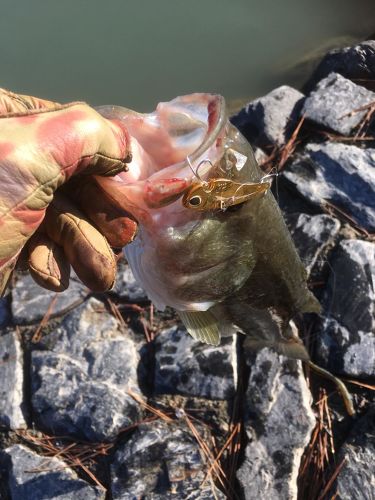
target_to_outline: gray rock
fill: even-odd
[[[16,334],[13,332],[0,337],[0,424],[14,430],[19,428],[26,427],[23,409],[23,385],[24,381],[23,366],[23,354],[20,342]]]
[[[14,445],[1,452],[0,459],[7,469],[8,479],[8,487],[11,498],[15,500],[39,500],[43,499],[76,500],[105,499],[105,492],[96,487],[90,485],[78,477],[76,473],[68,467],[64,462],[57,458],[48,458],[41,456],[25,447],[21,445]],[[38,469],[43,469],[43,472],[39,472]]]
[[[169,499],[204,499],[225,498],[222,494],[210,484],[209,480],[202,484],[207,468],[205,461],[201,455],[199,446],[194,437],[183,422],[169,423],[161,421],[140,425],[129,441],[120,447],[115,455],[114,461],[111,468],[113,500],[131,500],[136,498]]]
[[[311,203],[320,207],[326,201],[330,202],[346,213],[359,225],[370,231],[375,231],[375,149],[362,149],[352,145],[346,145],[339,143],[326,143],[322,144],[309,144],[304,151],[283,174],[299,193]]]
[[[374,459],[375,453],[375,410],[374,408],[358,421],[346,442],[342,447],[337,458],[337,464],[340,464],[344,458],[345,463],[336,480],[335,489],[337,496],[340,500],[375,500],[375,463]]]
[[[327,77],[320,81],[315,89],[305,101],[303,107],[302,112],[306,118],[322,126],[327,127],[340,134],[345,135],[350,135],[354,128],[358,126],[367,113],[367,109],[353,113],[351,112],[375,101],[375,93],[368,90],[363,87],[356,84],[336,73],[330,73]]]
[[[332,243],[340,228],[340,223],[334,218],[330,216],[321,214],[313,216],[301,213],[297,213],[288,215],[286,221],[294,242],[303,263],[309,275],[320,255],[324,252],[325,248]]]
[[[138,353],[128,331],[122,331],[116,319],[104,310],[103,305],[95,299],[90,300],[67,315],[58,328],[47,336],[43,350],[32,351],[32,402],[36,423],[52,434],[63,433],[77,435],[86,439],[98,441],[114,437],[120,429],[133,423],[140,418],[139,406],[128,394],[127,390],[139,391],[137,377]]]
[[[122,297],[126,298],[131,302],[145,301],[148,300],[146,293],[143,289],[138,283],[135,279],[133,274],[129,266],[122,258],[119,263],[118,262],[116,281],[112,291]]]
[[[11,323],[11,317],[9,304],[8,297],[2,297],[4,298],[0,298],[0,329],[5,327]]]
[[[340,243],[331,263],[331,273],[326,294],[323,300],[324,315],[321,334],[317,338],[317,354],[320,364],[326,367],[332,372],[347,375],[363,377],[375,376],[375,293],[374,289],[375,277],[375,243],[356,240],[345,240]]]
[[[248,441],[243,462],[236,475],[242,490],[243,497],[248,500],[263,498],[278,499],[297,499],[297,476],[301,457],[315,424],[315,419],[310,406],[311,397],[299,362],[287,359],[268,349],[264,349],[248,359],[251,371],[246,395],[245,408],[245,428]]]
[[[272,146],[279,146],[285,143],[289,138],[297,123],[304,96],[301,92],[291,87],[285,85],[275,89],[264,96],[251,102],[236,115],[231,118],[232,123],[240,130],[251,143],[261,147]]]
[[[52,301],[55,300],[51,315],[51,317],[58,316],[63,314],[83,301],[89,291],[75,276],[71,278],[69,288],[65,291],[57,294],[48,290],[44,289],[37,285],[29,274],[18,274],[16,278],[16,283],[12,291],[12,313],[15,324],[31,324],[40,321],[47,311]]]
[[[223,338],[219,347],[207,345],[193,339],[184,328],[174,327],[160,333],[155,339],[155,373],[154,390],[156,394],[178,394],[216,399],[227,399],[233,396],[235,391],[236,350],[235,337]]]
[[[375,40],[367,40],[355,46],[335,49],[327,53],[320,63],[307,83],[304,90],[308,93],[315,87],[318,82],[333,72],[339,73],[343,76],[367,87],[372,85],[372,90],[375,90],[374,73],[375,75]]]

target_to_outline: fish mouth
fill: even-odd
[[[218,141],[220,146],[220,134],[222,136],[228,119],[225,102],[225,100],[221,95],[215,94],[210,94],[196,93],[186,96],[180,97],[181,102],[190,107],[193,102],[197,107],[202,107],[201,113],[204,111],[205,134],[199,146],[184,157],[184,164],[185,166],[190,162],[198,160],[204,155],[206,155],[208,150]]]
[[[106,118],[123,121],[131,137],[130,146],[132,157],[128,171],[119,173],[114,179],[95,178],[105,191],[109,191],[122,206],[138,219],[140,210],[157,209],[170,205],[182,197],[196,177],[192,163],[208,155],[214,162],[223,154],[225,127],[227,123],[227,117],[224,98],[220,95],[199,93],[178,97],[169,102],[159,103],[155,111],[147,114],[138,113],[116,106],[103,106],[96,109]],[[117,196],[113,193],[120,190]]]
[[[147,114],[139,113],[117,106],[103,106],[96,108],[98,112],[108,119],[119,120],[125,125],[131,138],[131,150],[133,159],[129,165],[129,171],[121,173],[120,177],[126,182],[134,182],[147,179],[163,170],[165,178],[169,177],[169,170],[175,170],[174,177],[178,177],[177,173],[189,170],[188,157],[191,162],[198,161],[203,155],[207,155],[209,150],[217,142],[220,147],[220,138],[227,122],[227,116],[224,98],[220,95],[203,93],[197,93],[178,97],[169,102],[160,102],[154,111]],[[188,174],[193,177],[191,170]]]
[[[185,209],[196,212],[197,218],[201,212],[222,211],[234,205],[241,205],[250,200],[264,196],[271,184],[264,182],[259,173],[251,148],[239,132],[228,121],[224,98],[220,95],[197,93],[178,97],[169,102],[159,103],[153,112],[146,114],[138,113],[119,107],[102,107],[97,110],[107,118],[121,120],[129,132],[132,158],[128,171],[116,175],[115,181],[97,178],[97,182],[117,200],[121,207],[131,213],[139,222],[150,221],[153,216],[150,211],[168,208],[170,217],[175,215],[181,218]],[[163,221],[167,223],[167,217],[163,217]],[[116,196],[114,191],[120,191]]]

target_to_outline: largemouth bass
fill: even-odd
[[[239,331],[246,333],[249,344],[270,346],[293,357],[308,358],[307,353],[289,322],[298,313],[320,311],[320,305],[306,286],[306,274],[277,204],[246,140],[227,118],[224,99],[218,95],[194,94],[177,98],[167,103],[160,103],[155,111],[149,114],[140,114],[123,108],[110,106],[98,108],[104,116],[125,121],[132,139],[132,160],[129,171],[114,178],[98,178],[97,183],[122,207],[132,214],[140,225],[136,240],[125,248],[125,255],[135,276],[157,308],[173,307],[179,314],[189,333],[195,338],[217,346],[221,337]]]

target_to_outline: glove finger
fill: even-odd
[[[62,247],[53,242],[46,234],[36,232],[28,242],[28,264],[30,273],[34,280],[42,287],[55,292],[61,292],[68,288],[70,275],[70,265],[66,258]]]
[[[26,95],[16,94],[6,89],[0,88],[0,114],[19,113],[31,110],[50,109],[54,109],[61,106],[57,103],[46,100]]]
[[[48,236],[56,243],[63,248],[66,257],[83,283],[94,291],[101,292],[110,289],[114,284],[116,273],[116,263],[114,255],[108,243],[102,234],[90,223],[82,212],[74,205],[72,201],[66,198],[60,193],[56,193],[54,198],[47,210],[45,219],[43,223],[43,227]]]
[[[11,258],[13,259],[7,261],[4,265],[1,265],[1,260],[0,263],[0,298],[4,296],[7,286],[10,281],[12,274],[17,262],[18,254]]]
[[[89,178],[81,179],[76,178],[65,185],[63,189],[75,202],[95,225],[105,237],[111,246],[115,248],[121,248],[134,240],[137,232],[137,224],[126,211],[119,207],[113,199],[92,179]]]

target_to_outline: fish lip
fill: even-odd
[[[161,179],[157,182],[153,183],[146,181],[143,191],[143,200],[147,207],[153,209],[161,208],[174,202],[180,198],[190,186],[190,182],[186,179],[182,178],[175,178],[171,178]]]
[[[213,144],[217,139],[220,133],[225,126],[228,120],[227,112],[224,97],[218,94],[214,94],[196,93],[189,96],[198,99],[202,96],[209,99],[208,104],[209,118],[208,116],[209,127],[205,138],[199,147],[189,155],[190,161],[192,162],[200,158]],[[189,161],[187,159],[182,163],[187,166]],[[214,121],[210,124],[210,118]]]
[[[228,119],[225,101],[225,98],[219,94],[203,93],[196,93],[180,96],[180,98],[193,101],[206,100],[209,114],[208,119],[208,130],[205,138],[199,147],[189,155],[191,161],[198,159],[214,142],[218,137],[220,133],[227,123]],[[101,105],[94,108],[105,118],[124,120],[124,117],[131,115],[146,116],[149,114],[145,113],[139,113],[120,106],[110,105]],[[187,165],[187,159],[182,163]]]

